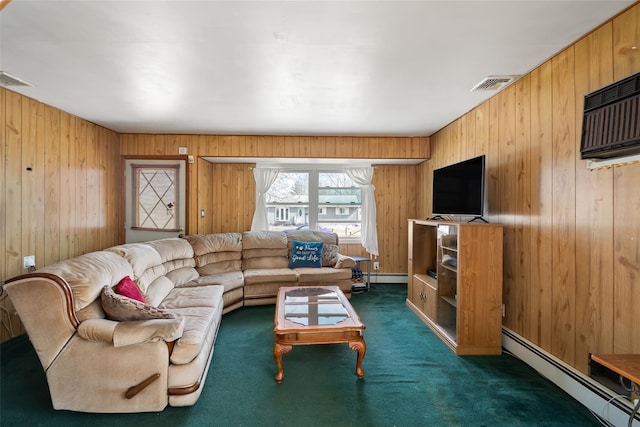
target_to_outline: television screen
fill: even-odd
[[[437,169],[433,171],[432,213],[436,215],[463,215],[482,216],[484,204],[484,181],[485,155],[474,158]]]

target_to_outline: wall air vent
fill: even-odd
[[[473,87],[469,92],[480,91],[492,91],[501,89],[505,87],[521,76],[517,75],[502,75],[500,76],[487,76],[480,82]]]
[[[11,75],[3,71],[0,71],[0,86],[5,87],[33,87],[33,85],[25,81]]]
[[[580,152],[582,159],[603,159],[640,153],[640,72],[594,92],[585,95]]]

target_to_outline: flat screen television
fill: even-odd
[[[482,217],[484,208],[485,154],[477,157],[433,170],[432,214],[437,216],[444,215],[464,215]]]

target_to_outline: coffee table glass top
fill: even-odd
[[[336,292],[329,289],[317,288],[297,288],[286,291],[284,299],[284,315],[285,319],[298,324],[306,326],[325,325],[336,325],[344,321],[350,317],[349,313]]]

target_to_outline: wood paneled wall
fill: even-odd
[[[489,100],[440,131],[431,137],[432,159],[420,167],[419,175],[430,177],[432,169],[480,154],[487,154],[488,220],[505,224],[504,255],[504,299],[506,306],[504,325],[573,366],[586,373],[589,353],[640,353],[640,337],[637,314],[640,309],[640,223],[637,216],[640,211],[640,165],[634,164],[612,169],[589,171],[579,152],[584,95],[640,70],[640,50],[630,48],[640,43],[640,5],[636,5],[595,30]],[[424,192],[417,198],[424,201],[418,208],[419,217],[430,214],[430,196]]]
[[[297,158],[426,159],[430,154],[429,138],[361,137],[335,137],[257,136],[153,135],[127,134],[121,136],[121,155],[126,156],[164,156],[177,154],[180,146],[187,147],[188,153],[199,159],[189,166],[190,184],[188,233],[203,233],[244,231],[250,229],[255,205],[255,184],[252,170],[254,163],[210,163],[202,157],[271,158],[276,157]],[[407,219],[415,216],[417,207],[414,195],[418,184],[416,175],[419,169],[417,165],[377,165],[374,174],[374,182],[378,212],[379,258],[381,273],[407,273]],[[340,245],[343,254],[368,256],[360,245]],[[199,214],[204,208],[205,214],[204,219]]]
[[[119,138],[116,133],[16,93],[0,88],[0,157],[2,164],[0,175],[0,192],[2,199],[0,206],[0,230],[2,254],[0,258],[0,279],[4,280],[24,273],[23,256],[35,255],[37,267],[117,244],[121,219],[119,215]],[[0,316],[7,327],[11,321],[14,335],[25,332],[7,297],[1,300]],[[0,342],[11,337],[3,325],[0,334]]]

